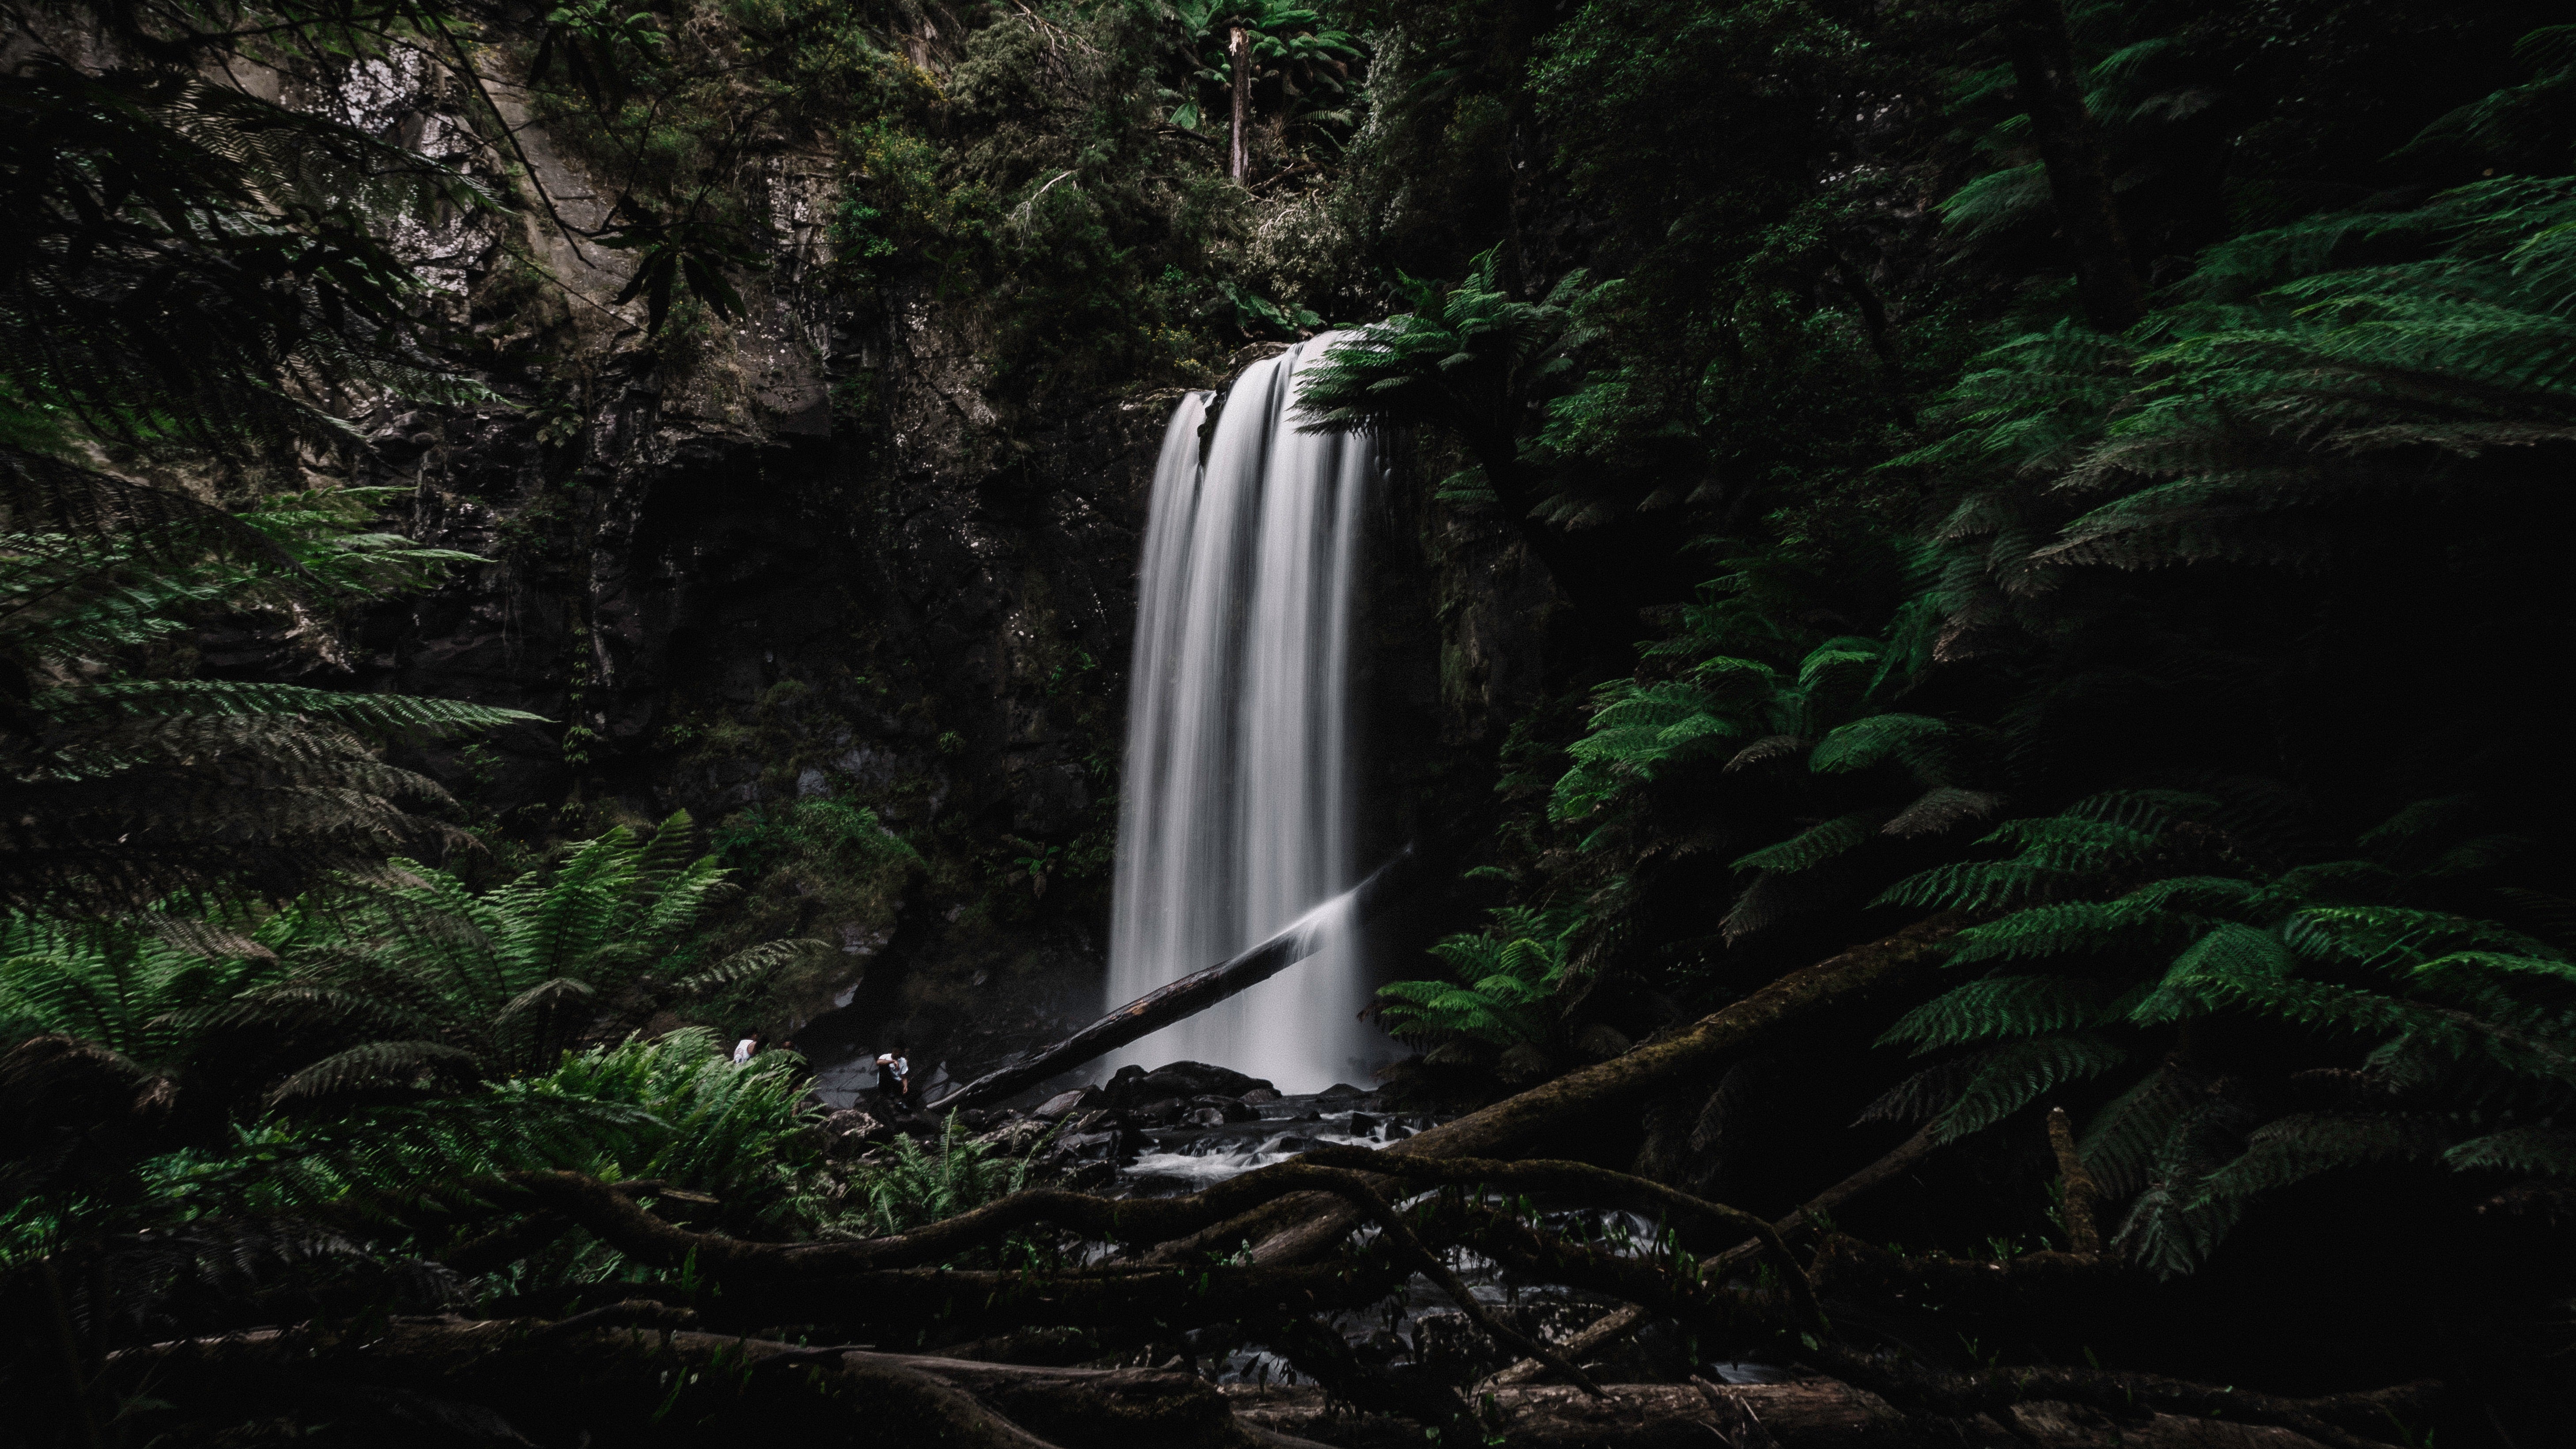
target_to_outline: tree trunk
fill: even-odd
[[[1845,1449],[1912,1444],[2012,1444],[2027,1449],[2097,1449],[2114,1444],[2145,1449],[2319,1449],[2318,1441],[2282,1427],[2251,1427],[2172,1414],[2132,1414],[2119,1421],[2100,1411],[2047,1401],[2014,1404],[1997,1413],[1937,1422],[1903,1416],[1872,1394],[1830,1379],[1753,1385],[1717,1384],[1698,1379],[1682,1384],[1609,1385],[1609,1399],[1597,1402],[1569,1387],[1503,1387],[1490,1391],[1486,1431],[1517,1449],[1750,1449]],[[1408,1421],[1355,1414],[1331,1404],[1321,1388],[1225,1388],[1241,1423],[1354,1449],[1400,1449],[1423,1444],[1421,1427]]]
[[[478,1442],[605,1442],[643,1446],[705,1443],[708,1423],[722,1423],[722,1439],[750,1442],[917,1443],[960,1449],[1080,1449],[1132,1443],[1183,1449],[1240,1449],[1302,1442],[1239,1424],[1215,1387],[1192,1375],[1151,1371],[1021,1367],[831,1347],[810,1349],[772,1341],[699,1332],[514,1321],[396,1320],[379,1334],[341,1338],[303,1328],[170,1342],[114,1355],[108,1370],[121,1388],[145,1383],[165,1407],[202,1426],[236,1415],[270,1420],[298,1405],[346,1424],[394,1426],[419,1417]]]
[[[1231,29],[1229,41],[1229,65],[1232,75],[1231,98],[1231,135],[1229,155],[1230,176],[1238,182],[1246,181],[1248,161],[1248,127],[1250,115],[1250,94],[1253,77],[1251,32],[1245,27],[1237,26]]]
[[[2070,1116],[2064,1107],[2056,1106],[2049,1112],[2048,1127],[2053,1151],[2060,1169],[2062,1192],[2061,1215],[2072,1253],[2097,1254],[2103,1247],[2094,1214],[2095,1184],[2077,1149]]]
[[[1409,889],[1420,870],[1416,851],[1409,846],[1359,884],[1280,933],[1225,961],[1174,981],[1120,1007],[1063,1040],[1038,1049],[1004,1067],[976,1079],[930,1105],[932,1109],[960,1108],[1007,1096],[1089,1062],[1110,1051],[1203,1010],[1265,980],[1324,946],[1327,913],[1339,913],[1350,925],[1368,920]]]
[[[2084,102],[2083,81],[2060,0],[2018,0],[2004,17],[2003,30],[2021,97],[2029,116],[2059,222],[2073,247],[2079,293],[2089,321],[2103,332],[2122,332],[2144,315],[2144,296],[2119,218],[2100,145]]]

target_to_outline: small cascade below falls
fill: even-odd
[[[1201,433],[1210,394],[1192,394],[1172,416],[1158,464],[1142,566],[1111,937],[1109,999],[1114,1006],[1220,960],[1289,925],[1356,879],[1349,637],[1363,507],[1379,466],[1368,438],[1301,432],[1290,410],[1298,372],[1339,339],[1328,333],[1250,368],[1231,387],[1201,467]],[[1371,988],[1356,933],[1343,926],[1324,949],[1247,992],[1129,1046],[1109,1066],[1201,1060],[1272,1080],[1284,1092],[1314,1092],[1337,1081],[1359,1081],[1388,1054],[1386,1038],[1361,1019]]]

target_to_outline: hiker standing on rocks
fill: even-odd
[[[898,1041],[890,1052],[880,1055],[876,1060],[879,1093],[890,1103],[899,1108],[908,1107],[910,1094],[909,1065],[906,1045]]]

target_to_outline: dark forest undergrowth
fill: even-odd
[[[2560,557],[2576,508],[2576,32],[2547,5],[2057,0],[925,4],[847,0],[501,6],[175,3],[11,7],[0,170],[0,1333],[12,1431],[39,1445],[701,1441],[710,1434],[1056,1445],[1335,1442],[2550,1445],[2576,1420],[2576,794],[2559,688],[2576,630]],[[482,406],[525,412],[574,495],[611,359],[676,389],[797,298],[875,319],[925,298],[957,319],[1014,418],[1089,397],[1210,384],[1240,350],[1346,324],[1306,419],[1394,440],[1406,515],[1538,571],[1548,599],[1511,637],[1540,682],[1440,818],[1439,945],[1379,999],[1383,1022],[1422,1051],[1388,1086],[1453,1118],[1377,1156],[1328,1148],[1182,1198],[1117,1203],[1046,1178],[1029,1132],[911,1122],[855,1161],[784,1053],[729,1066],[716,1038],[830,948],[770,929],[771,898],[885,894],[956,862],[837,798],[725,822],[612,820],[588,805],[589,724],[227,666],[214,640],[264,630],[328,655],[359,617],[489,561],[416,541],[404,491],[360,479],[406,433],[353,422]],[[1438,1290],[1514,1369],[1486,1383],[1350,1342],[1324,1322],[1413,1283]],[[544,740],[574,784],[553,830],[502,821],[431,765],[500,730]],[[1536,1340],[1455,1277],[1462,1253],[1633,1307],[1572,1345]],[[1295,1365],[1302,1389],[1221,1389],[1198,1376],[1185,1335],[1222,1323]],[[1096,910],[1098,843],[1024,846],[1009,895]],[[832,178],[824,248],[789,268],[772,202],[788,155]],[[1626,1249],[1564,1235],[1534,1198],[1641,1211],[1657,1235]],[[459,227],[494,228],[510,265],[457,291],[430,253]],[[434,95],[447,150],[349,100],[378,83]],[[856,382],[831,398],[832,437],[886,449]],[[1710,1366],[1755,1358],[1788,1382],[1722,1386]],[[1687,1362],[1621,1348],[1647,1326]]]

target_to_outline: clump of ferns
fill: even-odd
[[[2106,1193],[2129,1202],[2114,1244],[2136,1261],[2166,1275],[2197,1269],[2260,1196],[2339,1169],[2390,1162],[2527,1178],[2576,1176],[2576,964],[2558,945],[2506,924],[2416,903],[2451,896],[2461,878],[2492,867],[2512,842],[2458,831],[2475,807],[2463,798],[2419,803],[2362,838],[2363,857],[2279,866],[2229,820],[2231,801],[2214,794],[2137,790],[2095,796],[2053,816],[2010,821],[1987,839],[2005,858],[1945,865],[1898,884],[1882,900],[1991,915],[1958,936],[1947,964],[1981,973],[1904,1016],[1882,1040],[1947,1057],[1880,1098],[1866,1117],[1926,1117],[1940,1141],[1984,1131],[2050,1094],[2101,1078],[2117,1092],[2086,1124],[2079,1150]],[[2285,1028],[2331,1047],[2335,1064],[2290,1072],[2213,1044],[2227,1021]]]

